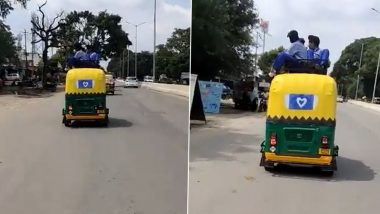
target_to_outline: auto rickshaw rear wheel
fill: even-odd
[[[63,117],[63,121],[62,121],[66,127],[69,127],[71,124],[71,120],[67,120],[65,116]]]

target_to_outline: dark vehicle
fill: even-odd
[[[373,103],[376,104],[380,104],[380,97],[374,97],[374,99]]]
[[[180,80],[181,84],[188,85],[189,83],[189,72],[182,72],[181,75]]]
[[[232,97],[235,104],[235,108],[238,109],[250,109],[255,112],[258,108],[258,92],[256,88],[255,90],[254,83],[252,80],[243,80],[241,81],[235,82],[234,85],[233,95]]]
[[[169,84],[173,84],[173,79],[169,78],[164,74],[161,74],[159,78],[159,81],[157,82],[162,83]]]
[[[224,100],[232,98],[232,89],[229,87],[225,85],[223,86],[222,99]]]

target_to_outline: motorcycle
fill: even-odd
[[[266,112],[267,108],[267,99],[264,92],[260,92],[259,94],[258,101],[258,105],[257,112]]]

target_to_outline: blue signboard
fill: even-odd
[[[199,86],[204,109],[204,112],[209,113],[219,113],[221,96],[223,91],[223,84],[221,83],[213,82],[199,81]]]
[[[294,110],[313,110],[314,108],[315,99],[314,95],[302,94],[289,94],[289,109]]]
[[[78,80],[77,83],[77,88],[82,89],[89,89],[93,88],[93,80]]]

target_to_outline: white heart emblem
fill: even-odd
[[[86,87],[90,84],[89,83],[85,81],[84,83],[83,81],[83,86]]]
[[[305,98],[301,98],[299,96],[296,100],[297,103],[300,108],[303,108],[307,103],[307,99]]]

